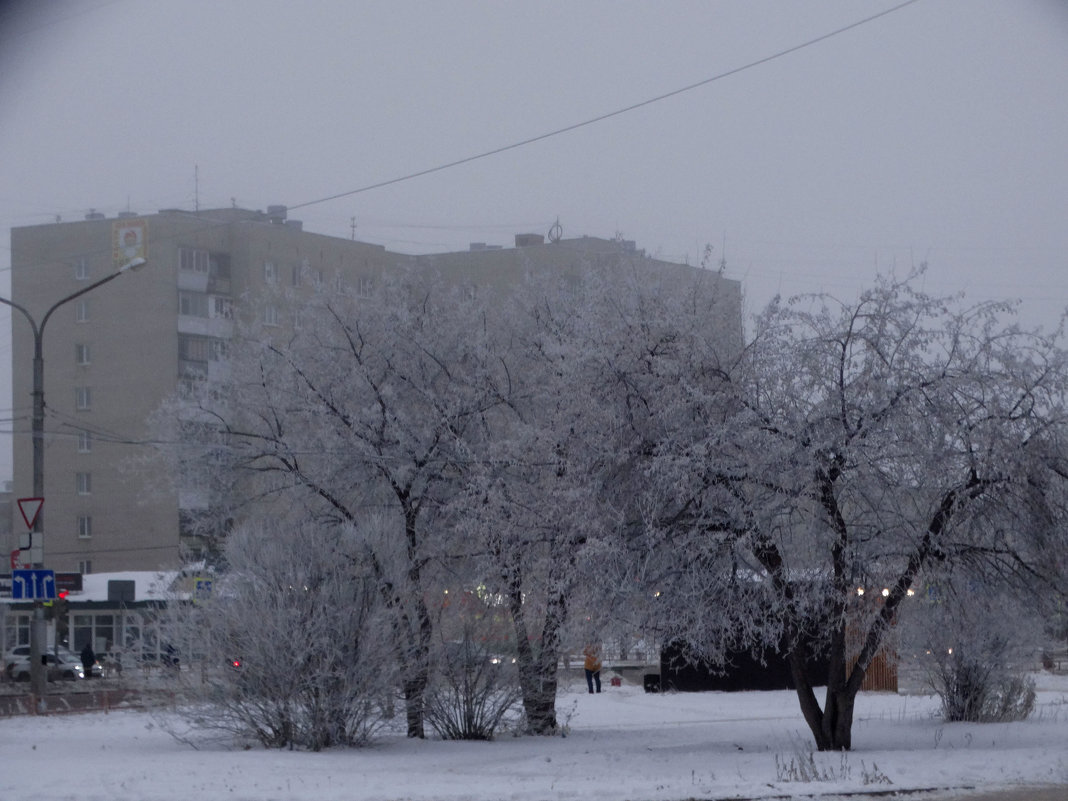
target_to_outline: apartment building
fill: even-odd
[[[514,248],[473,245],[469,251],[414,257],[387,251],[380,246],[307,232],[280,207],[268,207],[267,213],[234,208],[203,211],[163,210],[153,215],[124,214],[110,220],[94,213],[81,220],[12,229],[12,300],[24,308],[38,324],[49,314],[43,334],[45,403],[43,539],[44,565],[57,571],[86,573],[172,568],[198,546],[195,524],[203,502],[193,486],[179,488],[149,456],[150,415],[186,381],[195,381],[226,369],[227,344],[237,315],[253,315],[266,328],[294,326],[299,321],[300,305],[277,300],[327,282],[368,292],[384,272],[405,265],[435,267],[478,290],[484,283],[500,288],[531,269],[578,270],[584,265],[627,260],[664,272],[689,273],[695,268],[649,259],[631,243],[587,237],[546,242],[541,235],[517,234]],[[22,313],[13,313],[14,498],[33,496],[33,464],[31,431],[33,331]],[[739,283],[721,278],[725,303],[721,326],[726,337],[741,339],[741,296]],[[140,254],[149,262],[53,309],[54,304],[92,285]],[[23,523],[18,519],[15,533],[7,538],[14,549]]]

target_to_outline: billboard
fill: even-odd
[[[141,219],[118,219],[113,224],[113,254],[114,268],[117,270],[134,259],[139,258],[147,259],[147,220]]]

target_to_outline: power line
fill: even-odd
[[[897,5],[814,38],[702,80],[598,116],[506,145],[439,165],[368,185],[352,190],[297,204],[287,205],[288,210],[304,208],[394,185],[516,149],[610,119],[693,90],[784,57],[815,45],[889,15],[916,3],[921,0],[906,0]],[[231,220],[208,220],[201,217],[198,212],[184,212],[189,218],[205,220],[203,228],[180,232],[170,236],[155,240],[157,243],[203,232],[231,224]],[[111,251],[102,250],[98,253],[71,254],[68,258],[73,258],[77,255],[100,255]],[[411,241],[407,244],[426,244]]]
[[[459,166],[522,147],[610,119],[693,90],[789,55],[884,17],[920,1],[907,0],[900,4],[807,41],[683,87],[592,118],[490,150],[443,164],[326,197],[289,206],[290,210],[303,208],[393,185]]]

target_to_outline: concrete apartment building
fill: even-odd
[[[307,232],[280,207],[269,207],[267,213],[234,208],[194,212],[174,210],[108,219],[92,213],[83,220],[17,228],[12,231],[12,300],[26,309],[39,325],[52,305],[115,271],[133,255],[144,253],[149,263],[54,309],[43,334],[45,402],[43,540],[45,566],[59,571],[87,573],[172,568],[198,543],[191,528],[200,504],[195,492],[175,489],[162,467],[148,459],[149,416],[186,381],[196,381],[223,369],[235,314],[254,314],[265,327],[291,327],[300,308],[278,305],[276,288],[312,287],[327,281],[368,292],[382,272],[404,265],[434,266],[473,286],[500,282],[529,269],[574,269],[626,259],[660,270],[692,272],[694,268],[648,259],[630,243],[586,237],[547,242],[539,235],[517,235],[515,249],[472,245],[469,251],[415,257],[389,252],[380,246]],[[13,311],[14,498],[33,496],[31,418],[33,334],[22,314]],[[741,296],[739,283],[721,278],[724,299],[723,336],[741,339]],[[16,509],[12,549],[25,529]]]

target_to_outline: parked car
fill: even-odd
[[[50,665],[47,679],[51,681],[57,678],[84,678],[84,669],[79,656],[62,645],[57,648],[49,648],[45,655],[46,663]],[[18,681],[29,680],[30,662],[30,645],[23,645],[10,650],[4,655],[4,670],[9,679]],[[91,668],[91,674],[93,678],[99,678],[103,676],[103,669],[99,662],[94,662]],[[66,676],[68,665],[76,665],[78,676]],[[59,663],[55,662],[57,653],[59,657]]]
[[[81,679],[85,677],[84,668],[79,658],[69,652],[57,654],[50,652],[43,656],[47,670],[46,675],[48,681]],[[31,671],[30,656],[19,657],[10,668],[11,678],[15,681],[29,681],[31,677]]]
[[[12,669],[15,663],[21,659],[28,659],[30,652],[30,645],[20,645],[5,652],[3,659],[3,670],[5,675],[9,680],[12,676]]]

